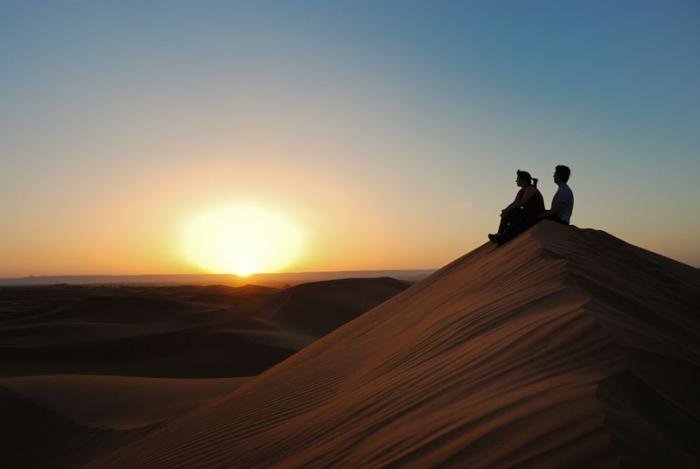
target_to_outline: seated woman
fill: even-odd
[[[490,240],[499,244],[503,244],[534,225],[545,211],[543,198],[537,187],[537,179],[532,178],[529,172],[518,170],[516,181],[517,186],[521,188],[518,192],[514,201],[501,212],[501,220],[497,234],[488,234]]]

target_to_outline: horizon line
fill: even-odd
[[[400,269],[396,268],[378,269],[331,270],[307,271],[277,272],[264,272],[254,273],[247,276],[240,276],[236,274],[220,273],[175,273],[171,274],[163,273],[137,274],[46,274],[17,276],[11,277],[0,277],[0,281],[30,279],[53,278],[59,277],[64,278],[106,277],[136,277],[169,276],[173,277],[182,276],[220,276],[233,277],[243,279],[263,275],[285,275],[308,274],[347,273],[372,272],[397,272],[426,271],[437,270],[438,266],[429,268],[414,268]]]

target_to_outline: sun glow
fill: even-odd
[[[302,244],[302,231],[296,224],[270,211],[250,205],[242,205],[219,208],[205,213],[195,218],[186,225],[183,240],[184,255],[191,262],[212,273],[229,273],[241,276],[247,276],[254,273],[275,272],[290,264],[299,256]]]

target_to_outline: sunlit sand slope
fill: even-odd
[[[95,467],[159,466],[294,467],[344,466],[349,467],[458,465],[465,467],[616,465],[627,463],[657,466],[691,466],[698,463],[700,364],[699,270],[635,247],[602,232],[544,222],[501,248],[487,244],[445,266],[429,277],[326,336],[233,391],[96,461]]]

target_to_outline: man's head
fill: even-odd
[[[558,165],[555,167],[554,178],[554,182],[558,184],[567,183],[569,179],[570,175],[570,167],[563,165]]]

